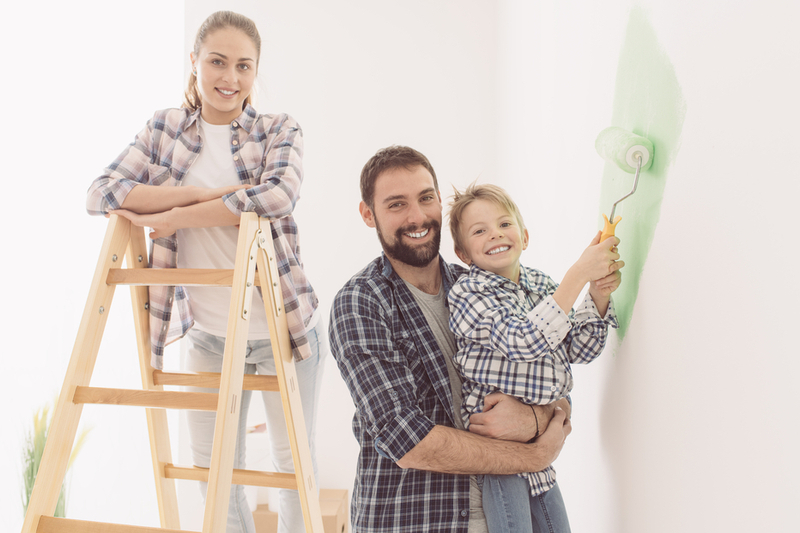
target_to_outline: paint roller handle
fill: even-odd
[[[604,225],[600,238],[600,242],[604,242],[608,238],[615,236],[615,228],[622,218],[619,216],[615,217],[614,222],[610,222],[607,216],[603,213]]]

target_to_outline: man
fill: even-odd
[[[510,474],[543,470],[557,457],[571,428],[563,408],[551,406],[532,408],[500,394],[487,397],[484,412],[470,417],[470,432],[464,431],[460,416],[461,383],[451,361],[457,347],[448,326],[447,293],[464,268],[446,263],[439,255],[442,214],[442,203],[434,170],[423,154],[410,148],[395,146],[381,150],[369,160],[362,171],[360,214],[367,225],[376,229],[384,253],[347,283],[336,296],[331,313],[331,348],[356,406],[352,429],[361,446],[353,495],[352,516],[354,532],[485,531],[477,474]]]

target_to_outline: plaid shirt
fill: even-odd
[[[352,425],[354,434],[361,446],[351,506],[354,533],[391,532],[467,532],[469,519],[469,476],[446,474],[413,469],[401,469],[395,463],[425,437],[435,425],[454,426],[453,399],[445,360],[432,331],[409,289],[382,255],[351,279],[337,294],[332,306],[330,331],[331,349],[357,408]],[[463,269],[446,263],[440,256],[441,271],[445,290],[449,290]]]
[[[259,115],[249,104],[239,117],[231,123],[231,153],[240,182],[254,187],[225,195],[223,200],[232,213],[254,212],[270,221],[294,358],[301,361],[312,354],[305,335],[306,325],[318,304],[316,296],[303,271],[299,248],[297,227],[292,215],[302,181],[302,131],[294,119],[287,115]],[[87,195],[87,211],[93,215],[101,215],[112,209],[119,209],[128,193],[138,184],[180,186],[183,178],[201,150],[203,142],[199,135],[197,120],[200,112],[182,108],[158,111],[133,141],[89,188]],[[194,322],[184,287],[151,287],[149,292],[152,363],[155,368],[163,368],[164,346],[185,335]],[[177,236],[173,235],[151,241],[150,268],[175,268],[177,264]],[[171,320],[176,309],[178,320]]]
[[[566,397],[574,386],[570,363],[589,363],[600,355],[605,345],[608,326],[618,327],[612,303],[602,319],[592,299],[588,294],[577,310],[566,315],[552,297],[558,286],[551,278],[540,271],[521,266],[519,284],[473,265],[467,275],[458,280],[448,295],[451,312],[450,325],[457,342],[456,366],[464,379],[463,388],[462,416],[467,427],[470,414],[482,411],[484,397],[496,390],[515,397],[528,404],[544,405]],[[519,475],[528,478],[534,496],[550,489],[555,481],[555,471],[551,466],[540,472]]]

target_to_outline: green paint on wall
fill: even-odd
[[[626,34],[619,59],[611,125],[620,127],[651,140],[654,146],[654,157],[652,167],[641,175],[636,193],[618,205],[616,214],[623,217],[616,229],[616,235],[621,239],[620,254],[626,265],[622,271],[622,284],[613,296],[620,324],[619,339],[624,337],[631,320],[642,274],[657,226],[669,167],[677,154],[686,107],[673,67],[658,40],[655,32],[643,10],[635,6],[631,12]],[[634,175],[623,171],[613,164],[605,163],[601,190],[601,213],[609,214],[613,203],[632,190]],[[602,228],[602,215],[599,223]]]

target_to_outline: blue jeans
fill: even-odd
[[[517,475],[496,476],[485,475],[483,482],[483,507],[490,533],[567,533],[571,532],[563,499],[557,483],[549,491],[533,497],[527,480]]]
[[[326,333],[321,319],[318,326],[307,334],[312,353],[311,357],[295,364],[309,444],[315,475],[318,479],[313,431],[318,401],[320,381],[326,349]],[[261,392],[267,417],[267,431],[270,436],[270,454],[276,472],[294,472],[294,466],[279,392]],[[221,372],[225,339],[194,329],[188,333],[187,371],[195,372]],[[188,411],[187,416],[193,462],[198,467],[209,468],[214,431],[215,412]],[[246,498],[242,485],[232,485],[226,529],[227,533],[256,533],[253,519]],[[285,489],[279,491],[280,500],[278,532],[283,533],[292,533],[305,531],[298,491]],[[245,374],[276,375],[270,340],[248,340],[245,362]],[[245,437],[247,417],[252,391],[243,391],[234,464],[234,468],[245,468]],[[197,392],[216,392],[216,389],[188,388]],[[201,482],[201,491],[205,499],[207,483]]]

